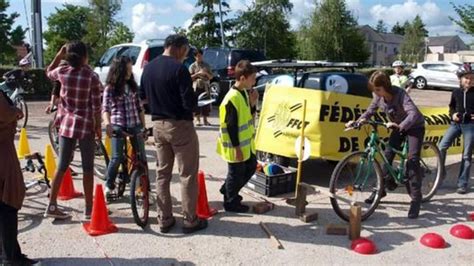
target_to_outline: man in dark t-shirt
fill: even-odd
[[[165,41],[165,49],[163,55],[156,58],[145,66],[141,80],[141,95],[146,97],[151,112],[152,120],[154,125],[153,132],[157,149],[158,166],[157,171],[157,195],[158,219],[161,233],[168,233],[176,222],[172,212],[172,203],[170,191],[170,184],[175,156],[177,161],[182,188],[182,207],[184,216],[183,227],[183,233],[191,233],[207,227],[207,220],[199,219],[196,214],[197,199],[198,193],[197,177],[199,166],[199,141],[193,123],[193,111],[196,107],[197,102],[192,85],[192,81],[189,71],[183,64],[189,49],[189,43],[186,37],[179,35],[169,35]]]

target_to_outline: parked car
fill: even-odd
[[[254,87],[259,93],[261,100],[264,94],[267,83],[287,85],[302,88],[306,88],[327,91],[331,91],[348,94],[366,97],[372,97],[367,87],[368,81],[367,77],[363,74],[355,73],[355,68],[358,64],[350,63],[340,63],[321,61],[308,61],[286,60],[270,60],[272,61],[254,62],[253,64],[260,68],[266,69],[259,72],[256,83]],[[291,69],[292,74],[266,74],[267,70],[272,68],[287,69]],[[317,70],[319,68],[324,70]],[[312,69],[309,71],[305,70]]]
[[[107,50],[98,62],[94,70],[99,76],[102,83],[105,83],[106,78],[109,71],[110,65],[112,62],[113,58],[120,56],[127,56],[131,58],[133,63],[132,71],[138,85],[140,85],[141,77],[144,67],[147,63],[163,53],[164,49],[164,40],[160,39],[149,39],[151,40],[146,40],[138,44],[132,43],[126,43],[113,46]],[[194,56],[195,49],[192,45],[184,64],[188,67],[195,61]]]
[[[372,94],[368,89],[368,79],[365,75],[355,72],[356,63],[343,63],[320,61],[273,60],[272,61],[254,62],[253,64],[259,68],[264,69],[271,69],[275,68],[282,69],[287,69],[288,74],[265,74],[267,70],[259,72],[255,87],[258,91],[261,99],[263,97],[267,83],[292,86],[296,89],[301,88],[335,92],[371,98]],[[257,151],[257,157],[263,161],[272,161],[284,166],[292,165],[296,166],[296,159],[292,159],[284,156]],[[261,111],[261,100],[257,109]]]
[[[438,61],[440,62],[426,62],[418,63],[416,68],[412,72],[410,76],[414,81],[415,86],[419,89],[425,89],[429,87],[444,88],[451,88],[451,89],[459,87],[459,81],[455,73],[462,65],[461,63]]]
[[[203,60],[211,66],[214,77],[211,81],[210,91],[211,93],[211,98],[216,100],[216,103],[220,103],[234,81],[235,65],[241,60],[248,60],[252,62],[258,61],[262,61],[266,59],[264,55],[261,51],[245,49],[225,48],[206,48],[203,52]]]

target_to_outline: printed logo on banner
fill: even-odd
[[[279,103],[275,110],[274,114],[268,117],[267,121],[271,126],[273,130],[273,136],[276,138],[284,134],[284,128],[294,128],[301,129],[302,124],[299,119],[290,118],[292,113],[297,111],[302,107],[302,103],[297,103],[292,105],[288,102],[284,101],[284,102]],[[307,121],[306,124],[310,124]]]

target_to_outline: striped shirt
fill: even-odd
[[[142,109],[140,105],[137,92],[133,92],[130,90],[128,85],[126,85],[124,95],[118,97],[114,97],[112,93],[113,89],[111,86],[107,85],[105,89],[104,94],[102,106],[102,112],[105,113],[106,112],[110,114],[110,120],[111,124],[116,125],[127,128],[132,128],[141,125],[140,116]]]
[[[55,121],[59,128],[59,135],[69,138],[80,139],[94,135],[94,116],[99,116],[101,109],[100,99],[101,95],[102,85],[96,73],[88,66],[83,66],[76,68],[67,65],[61,66],[47,72],[48,78],[54,81],[59,81],[61,85],[57,116]]]

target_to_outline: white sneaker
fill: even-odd
[[[116,199],[117,195],[116,189],[110,189],[109,187],[105,186],[105,192],[104,190],[106,201],[109,202],[115,199]]]

